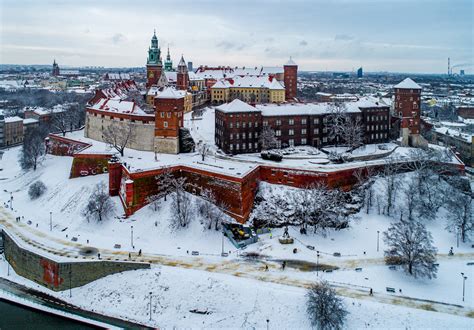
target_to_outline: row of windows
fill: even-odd
[[[387,138],[387,133],[374,133],[376,134],[371,134],[371,138],[372,140],[377,139]]]
[[[241,128],[239,127],[246,128],[248,126],[250,128],[252,128],[252,122],[247,122],[249,123],[244,122],[240,123],[241,122],[236,122],[235,124],[235,128]],[[230,122],[229,124],[229,128],[234,128],[234,123]],[[254,122],[253,125],[254,128],[258,128],[258,122]]]
[[[375,121],[384,120],[388,120],[388,116],[386,115],[374,115],[370,116],[367,116],[368,121]]]
[[[235,136],[236,139],[240,139],[241,136],[243,138],[241,139],[246,139],[248,137],[250,140],[252,137],[252,132],[249,132],[248,135],[245,132],[240,134],[238,133],[236,133]],[[258,138],[258,133],[256,132],[253,133],[253,138]],[[233,140],[234,138],[234,134],[230,134],[230,140]]]
[[[383,129],[388,129],[388,125],[367,125],[367,131],[374,131],[379,130],[380,127],[381,131]]]
[[[230,144],[230,150],[233,151],[235,147],[236,152],[237,151],[242,149],[243,150],[248,149],[246,150],[258,149],[258,143],[257,142],[253,143],[241,143],[243,144],[238,143],[234,145],[235,144]]]

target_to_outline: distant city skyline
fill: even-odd
[[[185,61],[192,61],[194,65],[267,66],[281,66],[291,55],[302,71],[351,71],[363,66],[364,72],[377,71],[428,73],[447,73],[447,58],[450,56],[454,74],[463,68],[468,75],[474,72],[473,2],[469,0],[383,0],[279,1],[269,0],[254,2],[245,0],[231,3],[219,1],[118,1],[64,1],[0,0],[0,64],[52,64],[54,58],[62,66],[144,67],[151,37],[155,28],[164,58],[168,44],[175,66],[183,53]]]

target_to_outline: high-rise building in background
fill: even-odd
[[[188,69],[189,72],[193,71],[193,62],[190,61],[187,63]]]
[[[357,76],[358,78],[362,78],[363,76],[363,69],[361,66],[357,71]]]

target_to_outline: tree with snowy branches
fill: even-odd
[[[43,128],[37,127],[35,128],[30,128],[26,129],[24,136],[23,145],[20,152],[19,157],[19,162],[22,169],[27,170],[32,168],[35,171],[40,163],[41,164],[45,154],[45,145],[44,140],[47,134]]]
[[[307,311],[312,325],[317,327],[319,329],[342,329],[346,318],[348,314],[348,312],[341,298],[337,296],[335,290],[331,287],[327,281],[322,281],[322,282],[311,285],[307,292]]]
[[[273,149],[277,147],[277,142],[278,142],[275,136],[275,131],[269,126],[263,126],[263,128],[260,134],[259,139],[259,143],[260,145],[262,150],[266,150]]]
[[[404,268],[405,272],[415,277],[419,277],[436,278],[437,269],[436,260],[437,249],[433,245],[433,240],[431,234],[421,222],[417,221],[402,220],[392,224],[383,235],[383,239],[388,248],[385,252],[386,262],[400,264]]]
[[[171,183],[172,198],[171,219],[170,225],[171,229],[176,230],[182,228],[187,227],[191,221],[192,216],[194,211],[194,206],[191,199],[189,195],[185,190],[187,185],[185,178],[174,178]]]
[[[108,144],[119,152],[121,156],[124,156],[124,152],[125,148],[129,146],[131,142],[135,140],[136,137],[130,121],[122,122],[113,121],[110,125],[102,131],[104,142]]]
[[[452,232],[455,232],[460,235],[462,242],[466,242],[466,240],[470,238],[470,234],[474,231],[474,214],[472,199],[471,195],[458,189],[454,188],[449,192],[449,196],[446,204],[446,208],[448,211],[450,216],[447,217],[446,229]]]
[[[93,219],[99,221],[99,222],[108,217],[112,213],[114,209],[114,205],[110,197],[105,184],[102,180],[95,187],[91,195],[90,196],[87,204],[83,211],[83,214],[88,220]]]

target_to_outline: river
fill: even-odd
[[[0,329],[39,329],[37,330],[46,329],[95,329],[94,327],[72,320],[44,312],[32,309],[5,301],[0,299]]]

